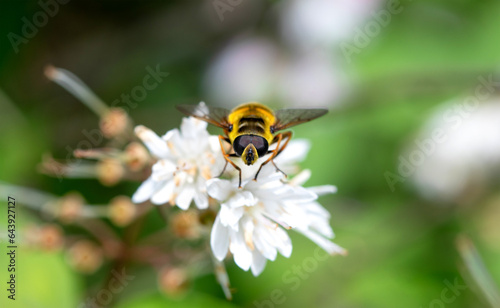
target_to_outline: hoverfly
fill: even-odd
[[[243,104],[231,110],[215,107],[209,107],[204,104],[196,105],[180,105],[176,106],[178,110],[185,114],[202,120],[219,127],[224,130],[224,136],[219,134],[219,140],[222,152],[226,162],[221,174],[222,175],[229,163],[239,171],[239,187],[241,187],[241,169],[228,157],[241,157],[243,161],[246,165],[252,165],[261,157],[271,153],[271,156],[261,164],[254,178],[255,181],[264,164],[265,165],[271,161],[277,170],[283,173],[272,160],[285,149],[292,136],[292,131],[278,132],[296,125],[313,120],[327,113],[328,109],[282,109],[275,112],[269,108],[257,102],[253,102]],[[232,149],[227,154],[224,149],[222,141],[225,141],[232,145]],[[277,143],[275,150],[268,150],[270,145]]]

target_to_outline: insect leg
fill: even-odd
[[[277,155],[280,145],[283,135],[282,133],[278,133],[274,138],[272,143],[278,142],[276,147],[273,151],[269,151],[272,153],[270,157],[264,162],[261,164],[254,178],[255,182],[257,179],[258,175],[260,172],[263,166],[267,164],[270,161]]]
[[[286,147],[291,139],[292,135],[292,133],[291,131],[287,131],[282,133],[283,137],[283,139],[287,138],[283,145],[282,145],[281,149],[279,149],[275,156],[275,157],[281,153]]]
[[[287,174],[285,173],[280,169],[278,167],[275,163],[274,160],[274,158],[282,152],[286,147],[291,139],[292,133],[291,131],[289,131],[282,133],[283,135],[282,141],[283,140],[286,138],[286,140],[282,146],[278,151],[271,161],[274,166],[275,166],[277,170],[287,177]]]
[[[226,161],[224,166],[221,172],[217,177],[221,177],[225,171],[225,170],[227,166],[228,162],[226,158],[226,154],[227,155],[223,146],[222,141],[223,140],[229,143],[231,143],[230,142],[229,138],[225,137],[224,137],[221,135],[219,135],[219,142],[221,147],[221,151]]]
[[[234,154],[229,154],[225,152],[222,142],[223,140],[229,143],[230,143],[230,140],[228,138],[224,137],[221,135],[219,135],[219,140],[221,148],[222,153],[226,162],[224,167],[221,173],[218,177],[222,176],[226,168],[228,163],[229,163],[238,170],[239,174],[239,186],[237,187],[241,188],[241,170],[233,161],[228,158]]]
[[[283,151],[286,147],[291,138],[292,134],[291,130],[286,132],[277,134],[274,139],[272,143],[277,143],[277,145],[275,149],[267,153],[272,153],[272,154],[266,161],[262,163],[257,172],[255,176],[254,180],[256,180],[259,173],[264,165],[271,161],[278,171],[282,173],[286,176],[287,176],[283,171],[276,166],[273,159]],[[283,146],[282,144],[281,146],[281,142],[285,139]]]
[[[217,177],[221,177],[225,171],[227,167],[228,161],[227,159],[225,163],[225,164],[221,172]],[[233,154],[227,154],[228,157],[238,157],[237,155],[232,153]]]

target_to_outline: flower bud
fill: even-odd
[[[88,240],[80,240],[71,246],[68,252],[67,259],[69,264],[75,269],[80,272],[89,274],[94,272],[102,265],[103,261],[103,253],[100,247],[94,243]]]
[[[62,229],[58,226],[54,224],[49,224],[40,228],[39,231],[40,236],[38,240],[39,240],[39,244],[42,249],[49,251],[54,251],[58,250],[62,248],[64,242],[64,238]]]
[[[189,284],[188,276],[186,271],[183,269],[170,267],[172,268],[166,268],[161,270],[159,274],[158,281],[159,286],[160,290],[168,295],[173,296],[178,296],[185,292]]]
[[[100,128],[103,134],[107,138],[111,138],[116,137],[125,133],[129,123],[129,119],[127,113],[123,109],[119,108],[111,108],[101,119],[100,124]]]
[[[115,185],[123,178],[125,171],[122,165],[117,159],[108,158],[98,162],[97,167],[97,178],[103,185],[107,186],[111,186]]]
[[[118,196],[111,200],[109,207],[109,216],[111,220],[115,225],[120,226],[125,226],[129,224],[136,216],[137,211],[136,209],[136,205],[132,203],[129,197],[123,196]]]
[[[150,154],[149,153],[144,146],[137,142],[132,142],[127,146],[125,150],[126,158],[126,164],[131,171],[139,171],[146,165],[150,158]]]
[[[181,238],[190,239],[194,239],[199,238],[200,234],[200,225],[198,215],[193,211],[184,211],[176,213],[172,220],[172,227],[173,231],[177,237]]]
[[[84,199],[79,193],[75,192],[71,192],[66,195],[59,200],[59,206],[57,214],[60,220],[64,223],[71,223],[77,218],[81,215],[84,204]]]

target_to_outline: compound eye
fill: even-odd
[[[262,137],[253,135],[243,135],[236,138],[233,143],[233,148],[235,152],[238,156],[242,155],[246,147],[251,143],[254,145],[257,151],[258,156],[261,157],[265,155],[267,153],[268,149],[268,143],[266,139]]]
[[[244,150],[248,144],[245,139],[242,138],[246,136],[240,136],[236,138],[233,143],[233,148],[235,152],[238,156],[241,156]]]
[[[268,147],[268,143],[266,139],[262,137],[258,136],[254,137],[252,142],[257,150],[258,154],[259,157],[263,157],[266,153],[267,155]]]

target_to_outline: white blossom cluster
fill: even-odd
[[[270,164],[264,165],[256,181],[252,180],[255,172],[246,170],[247,166],[241,164],[243,175],[242,187],[238,188],[238,173],[229,171],[230,179],[217,178],[225,164],[217,136],[210,136],[206,129],[207,123],[192,117],[183,119],[180,130],[174,129],[160,137],[144,126],[136,126],[135,131],[157,161],[153,166],[151,175],[138,189],[131,199],[137,203],[149,200],[156,205],[168,203],[186,211],[193,202],[199,210],[209,208],[209,198],[220,204],[217,208],[218,213],[212,228],[210,242],[215,262],[219,265],[230,253],[239,267],[245,270],[251,270],[255,277],[262,272],[268,260],[274,261],[279,253],[288,258],[292,252],[292,243],[286,230],[294,230],[304,235],[331,254],[345,254],[344,250],[329,240],[335,236],[329,224],[330,214],[317,201],[318,196],[336,191],[335,186],[328,185],[316,187],[305,188],[301,186],[311,175],[307,169],[293,176],[291,181],[286,181],[285,176]],[[304,140],[292,140],[289,145],[275,160],[276,164],[290,176],[297,172],[296,163],[305,157],[309,149],[309,143]],[[227,281],[219,276],[219,281]],[[255,165],[260,166],[260,159]]]
[[[140,125],[135,127],[135,133],[148,149],[149,153],[137,142],[130,143],[124,151],[106,148],[102,149],[76,150],[74,156],[96,160],[97,164],[65,164],[49,159],[42,166],[46,173],[70,177],[95,176],[107,185],[114,185],[128,175],[141,174],[148,169],[152,161],[151,174],[132,196],[133,203],[150,202],[157,205],[169,204],[185,211],[194,203],[199,210],[209,210],[217,213],[210,234],[210,243],[216,276],[226,295],[230,299],[229,280],[222,261],[231,254],[236,264],[246,271],[251,270],[255,277],[262,272],[268,260],[274,261],[279,253],[288,258],[292,252],[292,243],[287,231],[292,229],[306,236],[330,254],[345,254],[345,250],[331,241],[334,235],[329,223],[330,214],[317,201],[318,196],[336,192],[336,187],[329,185],[305,188],[301,186],[310,178],[310,170],[299,171],[297,163],[306,157],[310,143],[306,140],[292,140],[284,150],[271,163],[264,165],[255,181],[255,175],[260,166],[268,157],[261,157],[251,166],[246,166],[239,157],[232,160],[241,170],[241,187],[239,172],[225,161],[218,136],[211,136],[207,130],[207,123],[192,117],[183,119],[180,129],[171,130],[161,137],[148,128]],[[80,80],[70,72],[50,66],[45,69],[47,77],[64,87],[99,115],[102,136],[118,140],[128,140],[131,134],[132,122],[124,110],[107,106]],[[136,215],[136,207],[118,197],[107,215],[119,225],[127,225]],[[73,197],[66,200],[61,216],[68,220],[74,219],[80,212],[93,216],[97,215],[84,208],[80,199]],[[224,178],[218,177],[225,168]],[[292,178],[289,182],[283,172]]]

